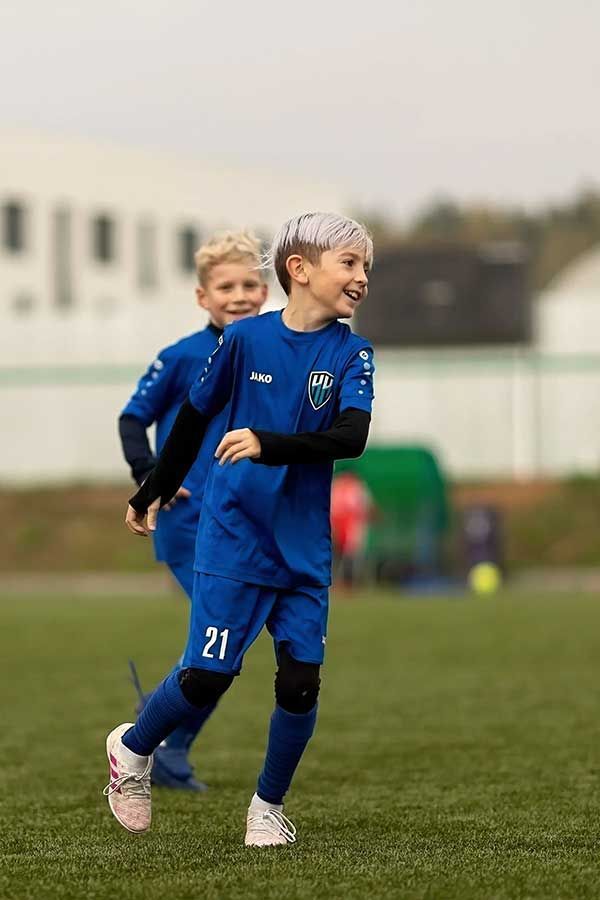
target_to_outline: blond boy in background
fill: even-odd
[[[119,430],[124,456],[138,485],[142,484],[154,466],[182,403],[187,399],[190,388],[204,368],[226,326],[241,319],[258,314],[267,297],[267,287],[260,267],[261,249],[259,239],[247,232],[228,232],[215,236],[200,247],[195,256],[198,281],[196,295],[197,305],[208,313],[209,320],[206,327],[161,350],[139,381],[136,389],[119,417]],[[153,537],[156,559],[166,564],[187,596],[192,597],[195,542],[208,467],[225,429],[223,415],[216,418],[199,455],[173,500],[163,512]],[[206,789],[195,777],[187,754],[201,727],[192,717],[173,732],[155,753],[152,777],[154,783],[171,788],[196,791]],[[156,424],[156,456],[151,447],[146,429]],[[132,664],[134,682],[140,691],[135,668]],[[142,694],[142,708],[146,699]]]

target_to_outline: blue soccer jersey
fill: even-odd
[[[366,340],[352,333],[347,325],[334,321],[317,332],[296,332],[286,327],[279,311],[236,323],[225,331],[205,370],[191,388],[190,401],[199,412],[212,418],[226,403],[224,431],[246,427],[285,434],[326,431],[342,411],[351,408],[370,412],[373,398],[373,350]],[[244,459],[235,464],[212,462],[206,485],[196,548],[195,570],[204,573],[284,589],[307,585],[329,585],[331,578],[330,498],[333,463],[325,463],[267,466]]]
[[[146,429],[156,422],[156,453],[160,453],[181,405],[187,397],[191,387],[206,365],[206,360],[215,347],[221,331],[210,324],[206,329],[186,337],[162,351],[149,367],[138,383],[136,390],[121,415],[132,415],[142,421]],[[191,492],[191,498],[179,501],[170,511],[161,511],[154,536],[155,553],[157,560],[173,564],[191,562],[207,473],[217,445],[225,431],[226,415],[225,411],[211,422],[198,457],[182,485]]]

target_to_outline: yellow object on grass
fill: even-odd
[[[489,595],[495,593],[501,585],[502,577],[500,570],[495,564],[483,562],[475,565],[470,571],[468,577],[468,582],[471,589],[474,593],[481,595]]]

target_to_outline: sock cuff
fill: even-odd
[[[129,747],[127,739],[133,729],[133,725],[128,731],[123,734],[121,738],[121,753],[124,760],[128,763],[131,770],[135,772],[139,771],[143,771],[147,763],[148,757],[137,753],[133,749]]]
[[[318,702],[313,708],[306,713],[292,713],[286,710],[277,703],[275,707],[275,713],[281,720],[285,721],[288,726],[292,728],[297,727],[301,727],[308,721],[312,721],[316,718],[318,707]]]
[[[261,797],[257,791],[253,796],[250,804],[250,808],[252,811],[265,812],[270,809],[276,808],[279,812],[283,810],[283,804],[280,802],[271,802]]]

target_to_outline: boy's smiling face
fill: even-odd
[[[363,251],[355,247],[343,247],[332,250],[324,251],[321,255],[318,263],[314,264],[304,259],[303,263],[308,282],[307,287],[313,297],[331,318],[350,318],[367,294],[368,286],[369,263]]]
[[[208,312],[212,323],[221,329],[239,319],[258,314],[267,297],[267,287],[253,261],[222,262],[214,266],[207,275],[206,284],[197,288],[196,292],[198,304]]]

